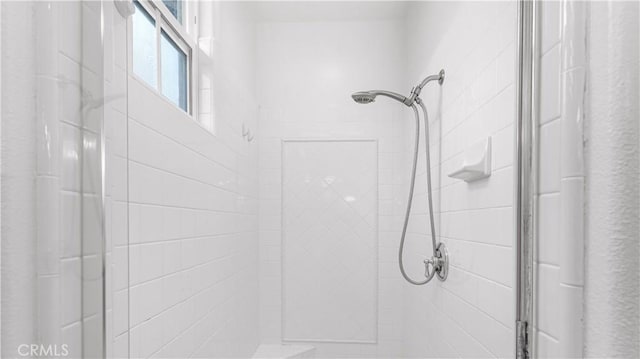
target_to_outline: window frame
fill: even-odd
[[[133,0],[144,9],[155,22],[157,74],[156,88],[151,85],[133,71],[133,29],[132,16],[128,20],[128,40],[129,54],[128,59],[130,75],[189,116],[195,119],[197,115],[197,98],[198,80],[196,72],[198,68],[198,53],[196,43],[198,26],[196,22],[197,2],[184,0],[181,2],[183,7],[182,11],[183,23],[179,22],[161,0]],[[182,109],[179,105],[164,95],[162,88],[162,32],[186,55],[186,74],[187,88],[186,109]]]

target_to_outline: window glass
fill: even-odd
[[[162,93],[180,108],[187,111],[187,56],[166,33],[162,30],[161,43],[161,65]]]
[[[140,77],[152,87],[157,88],[157,52],[156,29],[155,21],[145,9],[137,2],[135,2],[136,10],[132,17],[133,29],[133,34],[132,38],[133,44],[133,72]]]
[[[183,4],[182,0],[161,0],[177,20],[181,23],[182,23],[182,12]]]

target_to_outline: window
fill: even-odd
[[[162,1],[172,15],[181,23],[182,23],[183,5],[184,5],[182,0],[162,0]]]
[[[133,16],[133,71],[152,87],[157,88],[157,66],[158,62],[157,55],[156,26],[156,22],[146,10],[136,3],[136,11]]]
[[[195,66],[193,59],[193,42],[187,31],[186,26],[183,26],[185,2],[181,0],[164,0],[160,2],[140,1],[135,1],[136,11],[132,17],[132,31],[131,40],[133,73],[150,86],[166,97],[171,102],[188,113],[193,113],[193,102],[190,97],[192,92],[191,87],[193,82],[191,70]]]
[[[161,71],[163,80],[162,85],[162,93],[181,108],[186,109],[187,103],[187,56],[179,46],[167,35],[165,31],[162,31],[161,48],[161,61],[162,67]]]

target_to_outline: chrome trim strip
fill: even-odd
[[[107,293],[107,260],[106,255],[107,249],[106,212],[106,132],[105,123],[107,114],[106,107],[105,95],[104,91],[105,87],[104,60],[105,54],[105,16],[104,1],[100,1],[100,49],[102,53],[101,73],[102,97],[101,105],[100,109],[102,113],[100,123],[99,134],[100,148],[99,146],[100,176],[100,191],[99,195],[100,215],[101,229],[100,227],[101,250],[100,254],[101,258],[102,316],[101,330],[102,340],[102,358],[107,358],[107,348],[109,339],[107,336],[107,296],[111,293]]]
[[[524,359],[532,357],[531,332],[533,318],[534,300],[534,239],[535,224],[534,217],[535,213],[536,163],[535,149],[536,139],[536,118],[535,113],[536,107],[537,69],[536,48],[538,40],[536,24],[537,19],[538,3],[534,0],[519,0],[518,5],[518,36],[517,40],[518,48],[518,66],[516,76],[516,180],[516,196],[515,200],[516,220],[516,327],[522,330],[516,330],[516,353],[515,357]]]

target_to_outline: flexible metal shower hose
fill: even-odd
[[[414,103],[410,106],[413,110],[415,119],[415,131],[414,154],[410,187],[405,216],[401,237],[399,252],[399,264],[400,270],[404,278],[410,283],[414,285],[423,285],[429,282],[435,275],[435,268],[428,272],[428,266],[425,273],[426,277],[423,281],[416,281],[409,277],[404,268],[403,255],[406,234],[412,205],[416,174],[420,132],[420,121],[418,111]],[[416,102],[420,105],[424,114],[425,126],[426,163],[427,179],[428,203],[429,208],[430,222],[433,251],[435,256],[436,250],[436,242],[432,198],[431,173],[429,139],[429,128],[428,117],[426,108],[421,99],[416,98]]]

